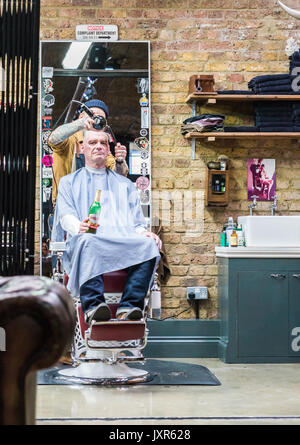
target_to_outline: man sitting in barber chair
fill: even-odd
[[[117,270],[126,269],[128,273],[126,285],[115,316],[121,320],[138,320],[143,318],[144,299],[147,293],[160,257],[161,242],[158,236],[147,230],[138,195],[135,186],[129,179],[114,172],[106,167],[106,159],[110,151],[108,134],[101,130],[92,130],[84,131],[82,151],[85,158],[85,167],[61,178],[59,186],[52,235],[52,241],[63,241],[65,233],[67,233],[66,245],[67,249],[64,255],[64,266],[69,278],[67,287],[73,296],[79,295],[86,322],[99,321],[108,321],[111,317],[109,306],[105,303],[104,294],[103,274]],[[101,211],[99,225],[96,234],[86,233],[89,228],[88,215],[89,208],[94,199],[96,190],[101,190]]]

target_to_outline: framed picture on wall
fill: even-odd
[[[248,160],[248,172],[247,191],[248,201],[252,200],[253,195],[257,196],[257,200],[262,201],[270,201],[274,199],[276,186],[275,159],[263,159],[253,158]]]

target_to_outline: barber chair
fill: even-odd
[[[126,270],[121,270],[108,273],[103,275],[104,283],[104,294],[106,302],[110,307],[112,314],[112,319],[105,322],[94,322],[90,325],[85,322],[79,296],[72,296],[76,307],[77,317],[74,339],[71,351],[72,367],[58,371],[60,378],[76,383],[89,384],[126,384],[141,383],[149,380],[150,376],[147,371],[130,367],[125,363],[134,362],[146,362],[141,351],[146,347],[148,331],[146,325],[150,292],[145,299],[144,312],[144,318],[138,321],[116,320],[115,315],[126,282],[127,276]],[[50,249],[57,259],[53,272],[53,279],[67,285],[68,278],[63,268],[63,253],[66,248],[65,243],[50,243]]]

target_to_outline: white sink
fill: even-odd
[[[262,246],[269,247],[300,247],[300,216],[242,216],[238,218],[238,223],[241,224],[244,230],[247,247],[258,247]]]

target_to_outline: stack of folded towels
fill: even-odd
[[[287,132],[298,131],[294,126],[294,106],[295,102],[277,102],[259,102],[255,104],[254,111],[254,115],[255,125],[258,129],[258,131],[265,132]]]
[[[296,76],[289,74],[276,74],[272,75],[266,75],[258,76],[252,79],[248,84],[249,89],[253,91],[256,94],[298,94],[300,92],[294,91],[292,83]]]
[[[254,114],[255,126],[262,132],[300,132],[300,102],[292,101],[287,102],[259,102],[255,104]]]
[[[224,131],[224,125],[225,116],[218,114],[203,114],[186,119],[181,127],[181,132],[183,135],[187,133],[194,132],[202,132]]]
[[[224,127],[224,132],[234,132],[238,131],[255,132],[300,132],[300,101],[293,101],[291,96],[291,101],[274,101],[270,102],[264,101],[256,102],[254,109],[254,127]],[[296,77],[295,72],[292,76],[292,69],[298,66],[300,75],[300,49],[290,57],[290,74],[285,74],[263,75],[255,77],[247,84],[253,94],[286,95],[299,95],[300,91],[297,91],[298,81],[293,82]]]
[[[218,89],[217,94],[224,95],[249,95],[254,94],[254,92],[250,90],[219,90]]]

